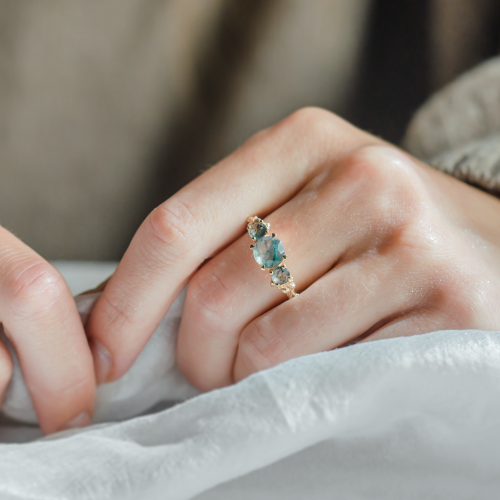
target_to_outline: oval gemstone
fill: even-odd
[[[289,280],[290,276],[290,271],[285,267],[279,266],[281,267],[276,267],[272,272],[271,278],[274,284],[278,285],[282,285],[284,284]]]
[[[267,227],[263,222],[256,221],[248,225],[248,232],[251,238],[256,239],[262,238],[266,233],[268,228]]]
[[[266,268],[271,268],[277,266],[282,262],[285,251],[284,245],[278,238],[270,236],[266,236],[257,240],[257,241],[253,249],[253,255],[256,261],[260,266],[264,266]]]

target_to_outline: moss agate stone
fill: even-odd
[[[266,236],[257,240],[257,241],[253,249],[253,254],[254,258],[259,265],[268,268],[273,268],[281,263],[285,254],[285,249],[283,243],[278,238],[270,236]]]
[[[248,225],[248,232],[251,238],[254,239],[259,239],[265,236],[266,233],[268,228],[267,227],[263,222],[256,221]]]
[[[286,284],[290,277],[290,271],[285,267],[279,266],[281,267],[276,267],[272,272],[271,278],[273,283],[277,285],[281,285]]]

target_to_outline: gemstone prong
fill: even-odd
[[[286,253],[284,256],[283,254],[283,259],[286,259],[287,257]]]
[[[251,244],[250,247],[252,249],[253,249],[255,245]]]
[[[276,237],[276,233],[272,233],[272,237]]]

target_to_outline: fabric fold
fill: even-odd
[[[121,499],[266,498],[257,494],[267,491],[267,498],[292,500],[306,498],[440,498],[445,499],[496,498],[500,482],[497,461],[500,438],[498,423],[500,412],[500,332],[448,331],[429,334],[364,343],[328,352],[299,358],[252,376],[235,385],[195,397],[168,410],[122,422],[66,432],[23,445],[0,445],[0,498]]]

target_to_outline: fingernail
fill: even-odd
[[[89,414],[87,412],[83,412],[78,415],[78,416],[74,418],[65,425],[61,430],[65,430],[85,427],[89,425],[91,421]]]
[[[91,339],[90,344],[91,350],[93,354],[94,360],[96,383],[99,384],[105,383],[110,373],[112,364],[110,352],[98,341],[94,339]]]

